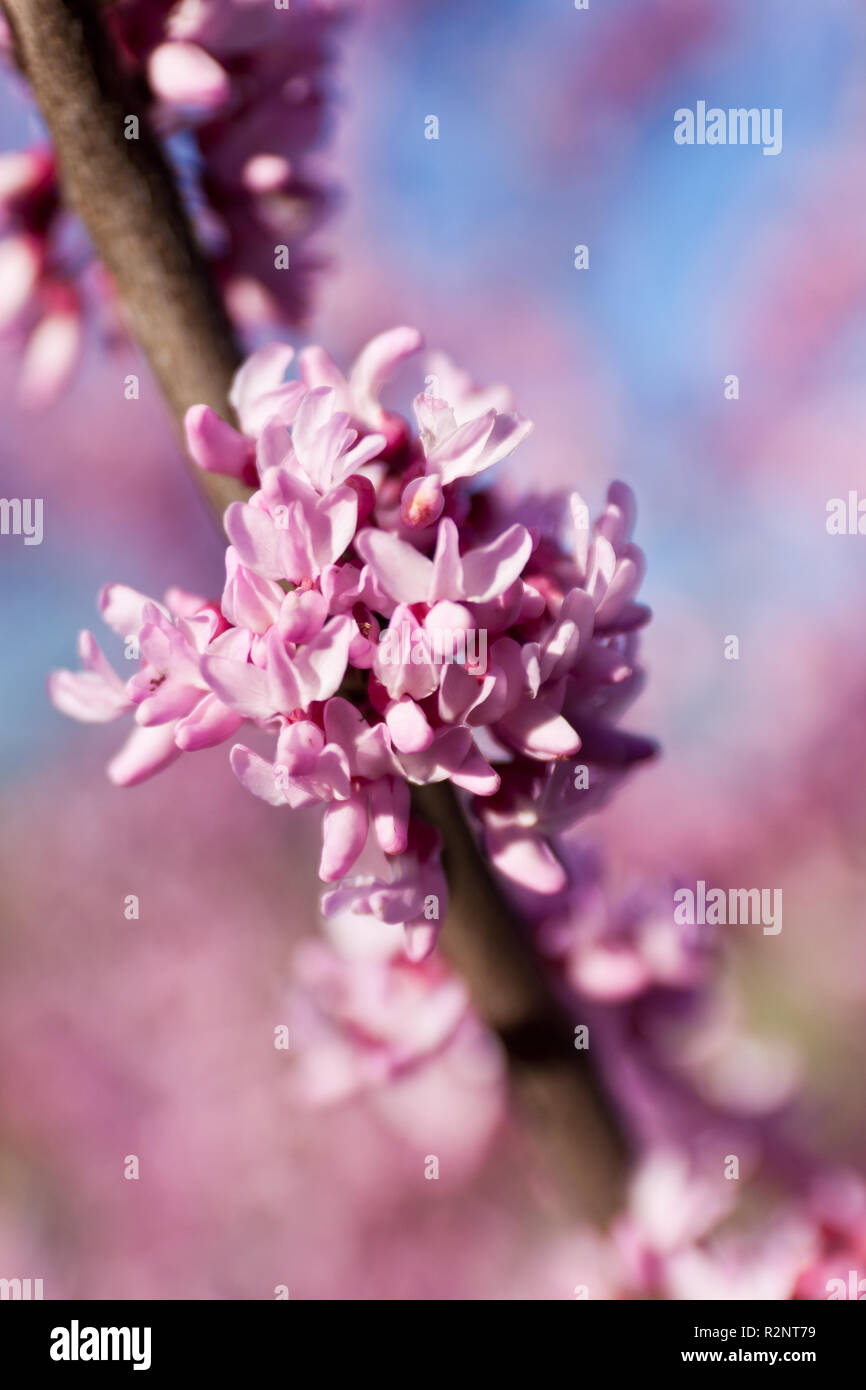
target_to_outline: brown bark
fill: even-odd
[[[574,1028],[586,1020],[569,1014],[552,991],[549,976],[532,946],[524,924],[514,915],[487,867],[451,785],[442,783],[416,789],[415,802],[421,814],[441,832],[451,905],[439,940],[450,962],[467,983],[478,1012],[503,1042],[512,1084],[529,1123],[529,1130],[556,1175],[565,1211],[602,1226],[621,1206],[628,1152],[620,1128],[597,1076],[590,1050],[575,1049]]]

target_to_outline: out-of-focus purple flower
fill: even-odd
[[[369,884],[366,896],[361,888],[326,895],[326,916],[321,937],[305,941],[294,954],[291,1005],[297,1052],[296,1085],[303,1100],[316,1105],[329,1104],[364,1094],[394,1129],[412,1143],[428,1142],[434,1133],[440,1160],[445,1152],[449,1170],[476,1162],[504,1111],[504,1066],[499,1046],[472,1013],[465,987],[438,956],[416,963],[406,960],[400,924],[382,908],[386,886]]]
[[[808,1300],[866,1300],[866,1186],[859,1175],[837,1172],[824,1175],[810,1194],[808,1213],[814,1225],[815,1239],[810,1259],[801,1266],[793,1297]]]
[[[306,248],[307,239],[329,208],[333,197],[315,180],[308,157],[323,135],[328,110],[322,74],[330,62],[333,36],[344,9],[326,0],[294,0],[289,8],[264,0],[115,0],[102,11],[128,73],[146,94],[151,122],[175,158],[189,210],[232,317],[243,330],[303,321],[317,260]],[[95,317],[107,338],[116,332],[119,318],[107,277],[90,275],[91,257],[83,232],[63,201],[52,150],[41,145],[0,157],[0,327],[26,341],[19,390],[25,405],[46,405],[69,381],[80,355],[85,317]],[[8,32],[3,46],[11,54]]]
[[[675,923],[669,897],[645,884],[613,902],[599,883],[583,884],[575,913],[560,923],[546,924],[546,948],[557,953],[569,985],[582,995],[605,1003],[620,1003],[638,997],[651,988],[692,990],[706,983],[715,954],[707,938],[692,928]]]

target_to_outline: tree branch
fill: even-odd
[[[143,349],[178,423],[190,405],[203,402],[230,419],[227,391],[240,357],[233,331],[186,216],[175,183],[137,95],[123,75],[95,7],[86,0],[3,0],[23,66],[55,143],[66,195],[87,227],[97,251],[112,274],[133,333]],[[519,921],[515,920],[484,863],[451,786],[417,788],[416,805],[443,835],[452,904],[441,937],[446,954],[466,981],[477,1013],[502,1040],[515,1090],[529,1117],[530,1129],[557,1175],[565,1209],[573,1216],[603,1223],[620,1207],[626,1158],[622,1134],[585,1053],[574,1050],[574,1020],[565,1015]],[[196,481],[217,515],[242,489],[230,480],[194,469]],[[126,117],[138,116],[139,139],[125,139]]]
[[[570,1017],[552,989],[549,976],[529,940],[525,926],[512,912],[489,870],[452,787],[446,782],[413,789],[416,808],[442,835],[451,906],[439,940],[449,960],[468,985],[477,1012],[503,1043],[513,1086],[528,1119],[529,1129],[558,1179],[563,1207],[571,1216],[603,1225],[621,1209],[628,1154],[619,1122],[599,1082],[589,1051],[575,1049],[574,1027],[586,1020]]]

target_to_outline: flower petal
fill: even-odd
[[[409,604],[428,600],[434,571],[431,561],[412,546],[387,532],[369,528],[359,532],[355,539],[355,548],[362,559],[366,561],[385,590],[395,601]]]
[[[174,725],[169,723],[146,728],[136,725],[123,746],[107,766],[107,775],[112,783],[119,786],[133,786],[145,780],[178,758],[181,753],[174,740]]]
[[[507,879],[521,887],[542,895],[553,895],[563,891],[567,884],[567,875],[547,842],[540,836],[512,827],[486,828],[484,837],[486,849],[497,870]]]
[[[189,714],[178,722],[175,732],[175,743],[184,751],[194,751],[217,745],[236,732],[243,721],[243,717],[223,704],[216,695],[209,693],[203,697]]]
[[[255,460],[255,446],[252,440],[241,434],[206,405],[194,405],[185,413],[184,426],[188,450],[195,463],[204,470],[234,477],[240,480],[248,479],[250,469]]]
[[[382,777],[370,786],[370,805],[375,836],[384,853],[394,855],[404,853],[407,844],[410,809],[410,794],[408,785],[402,778]]]
[[[271,698],[268,676],[266,672],[248,662],[242,662],[218,655],[204,655],[201,664],[202,674],[210,687],[227,706],[245,717],[268,719],[276,712]]]
[[[275,766],[264,759],[243,745],[236,745],[231,749],[230,762],[233,771],[238,780],[245,789],[270,805],[275,807],[287,805],[287,799],[284,787],[276,774]]]
[[[323,844],[318,876],[325,882],[333,882],[345,876],[357,859],[364,847],[368,831],[368,815],[365,797],[357,796],[345,801],[331,803],[326,809],[323,819]]]
[[[147,62],[147,74],[150,87],[157,98],[169,103],[182,106],[199,106],[212,109],[226,102],[231,94],[231,82],[224,68],[207,52],[196,44],[183,41],[168,41],[160,44],[152,50]]]
[[[349,373],[349,385],[352,396],[356,403],[360,418],[377,426],[381,421],[383,413],[379,400],[380,391],[400,361],[420,350],[423,345],[423,337],[417,329],[405,325],[380,333],[363,348]]]
[[[421,708],[410,696],[406,695],[401,698],[390,702],[385,711],[385,717],[394,745],[398,751],[411,754],[422,752],[431,746],[435,734]]]
[[[466,598],[471,601],[485,601],[502,595],[521,574],[532,552],[532,539],[526,528],[519,524],[514,524],[486,546],[476,548],[463,556],[463,581]]]
[[[294,349],[289,345],[275,342],[266,345],[255,352],[246,360],[234,377],[229,399],[236,412],[244,434],[256,435],[272,415],[278,414],[285,372],[294,357]]]

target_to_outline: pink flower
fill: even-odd
[[[326,387],[335,391],[335,407],[367,429],[385,434],[390,447],[405,440],[408,434],[406,423],[398,416],[389,414],[380,403],[381,390],[400,362],[419,351],[423,343],[422,335],[414,328],[402,326],[380,334],[369,342],[359,355],[348,375],[344,376],[325,350],[319,347],[306,347],[299,356],[303,383],[311,388]]]
[[[359,533],[355,540],[355,548],[368,565],[381,591],[396,603],[426,603],[432,605],[441,600],[483,603],[501,597],[519,577],[529,558],[532,548],[531,538],[525,527],[515,523],[493,541],[460,554],[458,531],[453,521],[445,516],[438,528],[435,554],[431,560],[410,545],[385,531],[369,529]]]
[[[447,907],[447,884],[441,867],[439,837],[429,826],[413,820],[406,852],[388,863],[384,874],[363,873],[323,895],[322,909],[326,918],[341,913],[369,916],[393,926],[398,924],[405,932],[407,953],[413,961],[421,961],[433,950]]]
[[[240,744],[232,749],[232,767],[242,785],[271,804],[297,808],[317,802],[326,802],[320,877],[328,883],[349,873],[365,846],[371,825],[380,848],[387,855],[400,855],[406,850],[409,824],[409,790],[392,751],[387,728],[382,724],[368,725],[359,711],[343,698],[327,699],[322,712],[322,727],[309,720],[284,725],[278,740],[276,758],[272,765]]]
[[[460,982],[441,971],[440,978],[397,957],[392,961],[345,961],[321,942],[309,941],[294,955],[297,988],[309,994],[329,1025],[327,1042],[310,1039],[302,1052],[302,1086],[309,1099],[333,1101],[391,1081],[435,1056],[450,1045],[467,1012],[466,992]]]
[[[447,1154],[447,1172],[477,1162],[504,1111],[504,1067],[499,1046],[471,1012],[465,988],[438,956],[419,963],[408,961],[402,948],[402,928],[379,919],[347,911],[333,913],[323,924],[322,938],[304,942],[293,957],[292,1014],[297,1051],[296,1080],[301,1096],[312,1105],[332,1104],[364,1094],[389,1128],[415,1147],[435,1130],[438,1155]]]
[[[669,895],[634,892],[612,907],[598,890],[583,900],[564,964],[569,981],[579,993],[608,1002],[616,1002],[635,997],[652,987],[689,989],[705,982],[712,953],[708,941],[697,939],[693,929],[675,924]]]
[[[414,406],[424,457],[424,475],[409,483],[403,494],[401,512],[404,524],[422,526],[434,522],[444,504],[444,488],[458,480],[473,478],[510,455],[532,429],[531,422],[514,413],[500,413],[492,406],[475,416],[458,420],[455,412],[447,402],[433,395],[422,393],[415,398]]]
[[[108,767],[108,775],[117,785],[134,785],[173,761],[182,752],[212,746],[231,736],[243,720],[215,695],[201,674],[201,660],[205,653],[237,651],[249,642],[242,630],[227,629],[218,611],[203,601],[176,591],[167,600],[173,612],[123,585],[108,585],[99,597],[103,620],[141,656],[141,669],[125,683],[113,670],[89,632],[82,632],[79,639],[80,672],[58,671],[49,680],[49,696],[60,711],[83,722],[107,722],[133,710],[137,727]]]
[[[274,806],[322,808],[321,880],[330,885],[325,910],[349,910],[402,926],[413,956],[426,954],[435,941],[446,895],[437,839],[410,814],[410,786],[448,781],[473,799],[493,861],[511,880],[552,896],[566,881],[555,840],[648,745],[616,730],[615,721],[640,683],[635,631],[648,615],[635,601],[643,564],[630,536],[635,513],[629,490],[615,484],[593,532],[581,499],[562,500],[530,527],[499,513],[496,495],[470,490],[467,482],[516,447],[530,429],[500,388],[480,394],[451,366],[442,374],[457,396],[453,404],[429,393],[415,399],[421,434],[380,402],[391,371],[421,346],[416,330],[396,327],[368,343],[345,377],[321,348],[306,348],[299,357],[300,377],[286,378],[295,358],[291,348],[275,342],[255,352],[238,371],[230,394],[239,429],[200,405],[186,415],[189,449],[198,465],[257,485],[249,499],[226,509],[226,579],[219,606],[185,599],[163,608],[115,586],[105,604],[108,623],[139,641],[143,669],[123,684],[87,637],[82,644],[84,672],[55,676],[51,693],[60,707],[79,718],[110,718],[132,709],[148,748],[125,754],[117,780],[137,780],[184,750],[223,741],[245,721],[276,739],[272,760],[237,742],[231,764],[243,787]],[[424,527],[408,525],[399,500],[434,485],[441,506]],[[572,759],[579,753],[593,765],[593,789],[574,792]]]
[[[211,690],[241,717],[267,722],[308,710],[313,703],[327,700],[339,687],[345,673],[354,627],[352,619],[336,616],[327,622],[309,641],[298,644],[286,642],[277,624],[271,627],[260,651],[262,666],[246,660],[243,647],[236,645],[231,651],[211,649],[201,657],[201,672]],[[243,629],[231,629],[233,634],[244,637]]]

